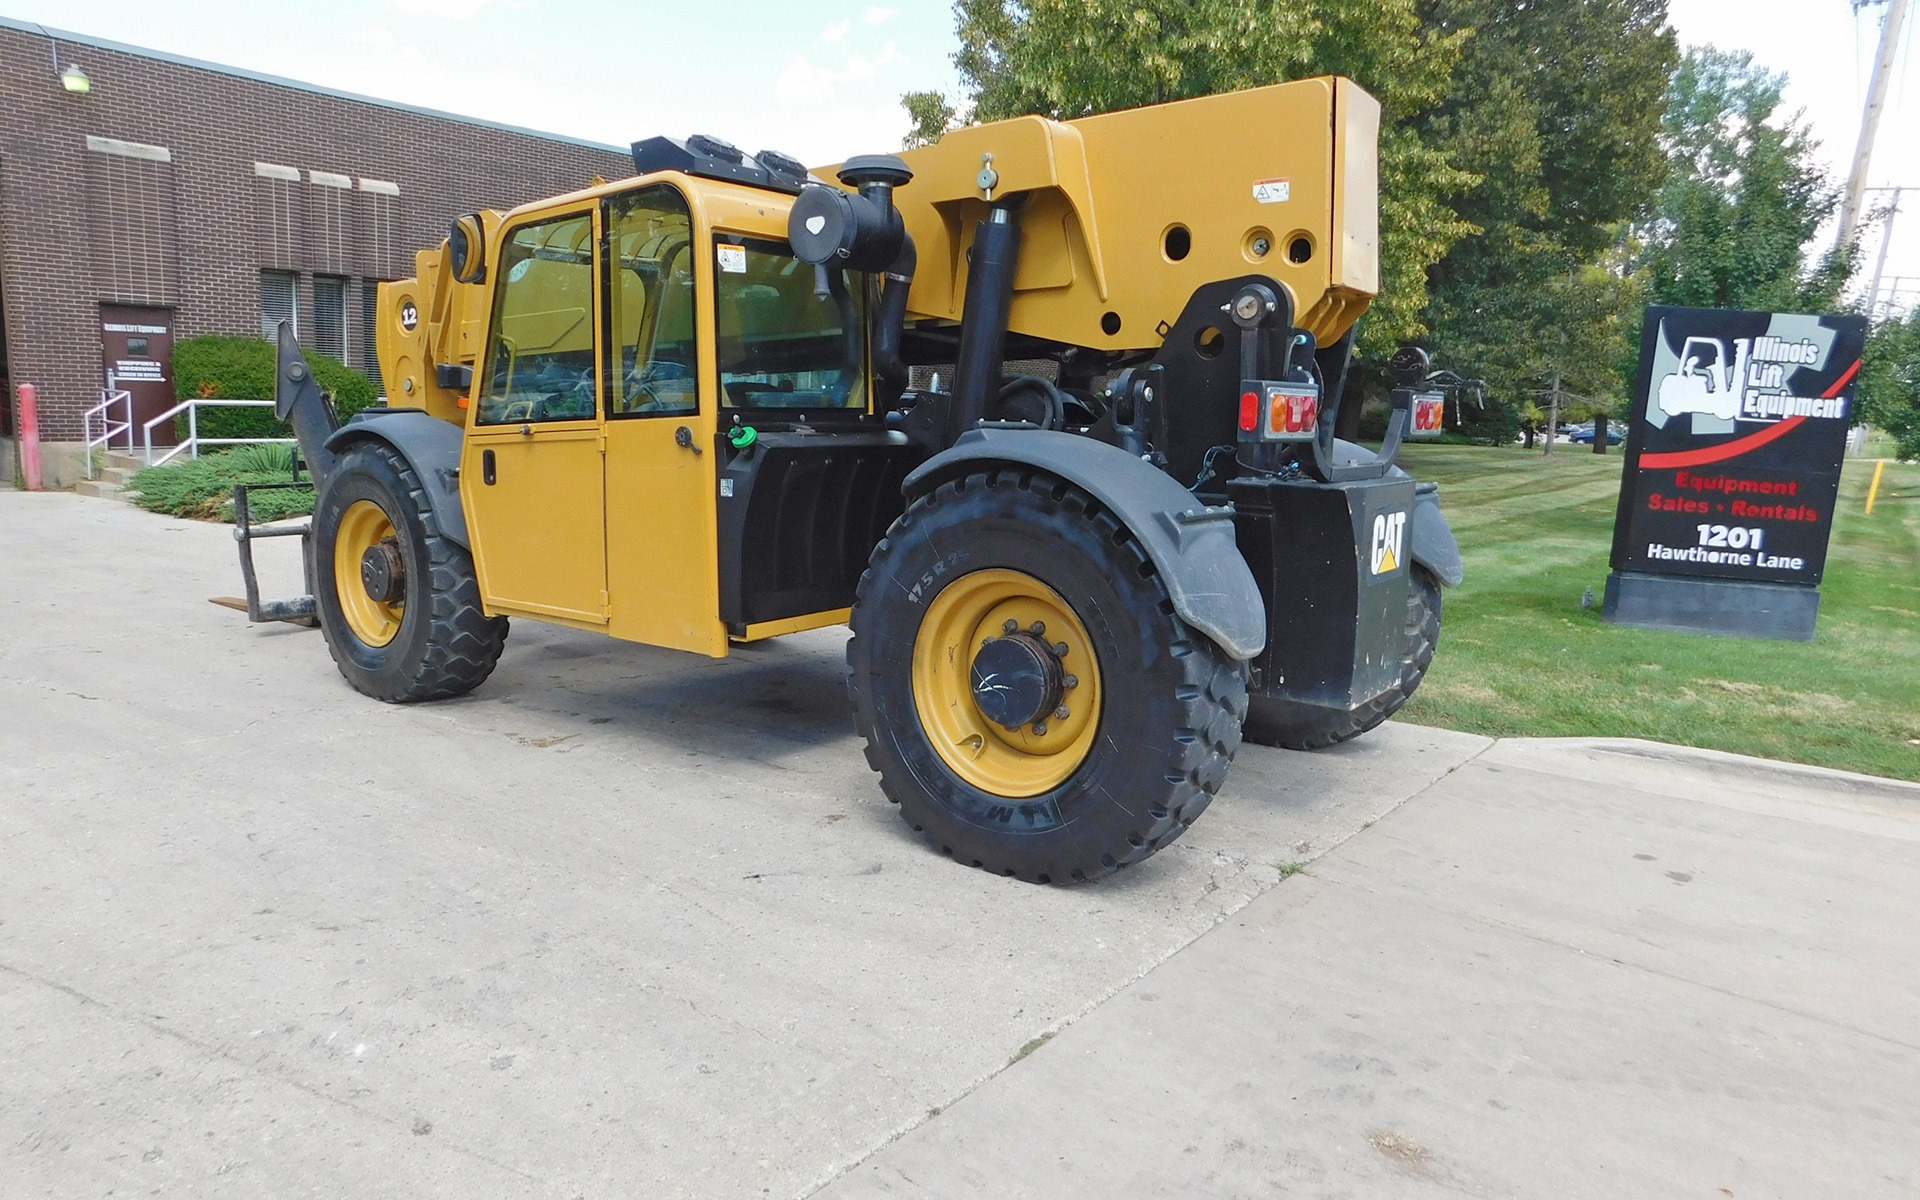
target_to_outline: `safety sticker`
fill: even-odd
[[[720,270],[725,273],[747,273],[747,255],[745,246],[722,244],[716,248]]]
[[[1253,185],[1253,195],[1256,201],[1262,204],[1282,203],[1290,200],[1290,180],[1285,178],[1256,181]]]

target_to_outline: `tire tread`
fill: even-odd
[[[1154,793],[1141,797],[1135,824],[1117,831],[1108,844],[1091,846],[1064,873],[1073,883],[1098,878],[1142,861],[1179,838],[1210,803],[1225,780],[1241,739],[1241,723],[1247,711],[1247,665],[1233,660],[1171,613],[1171,597],[1134,533],[1105,508],[1071,484],[1041,472],[987,469],[947,482],[909,506],[888,532],[889,539],[900,536],[915,522],[977,489],[1019,487],[1074,513],[1093,526],[1099,540],[1132,557],[1139,580],[1159,594],[1152,610],[1171,625],[1170,656],[1179,671],[1169,697],[1178,705],[1179,721],[1169,737],[1167,767]],[[880,580],[871,564],[859,580],[850,623],[853,632],[846,649],[856,731],[866,742],[868,763],[879,773],[881,790],[931,846],[952,858],[955,852],[929,831],[919,808],[923,801],[914,785],[885,771],[876,747],[880,734],[872,711],[855,686],[864,650],[861,613],[875,604]],[[1015,864],[976,859],[971,866],[1040,883],[1054,882],[1050,873],[1026,873]],[[875,552],[875,559],[891,544],[884,538]]]

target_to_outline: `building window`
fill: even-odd
[[[347,354],[347,329],[346,306],[347,280],[341,277],[316,275],[313,280],[314,296],[313,330],[315,348],[321,353],[345,362]]]
[[[364,277],[361,281],[361,343],[359,347],[359,364],[378,389],[386,391],[386,376],[380,367],[380,284],[387,281]]]
[[[260,277],[260,311],[262,335],[270,340],[277,339],[279,324],[283,321],[291,322],[296,337],[300,331],[298,315],[298,275],[292,272],[276,271],[262,271]]]

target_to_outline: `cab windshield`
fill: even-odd
[[[846,272],[815,267],[796,258],[787,243],[719,233],[715,234],[716,336],[723,408],[746,409],[865,410],[867,405],[864,298],[859,284],[850,284]]]

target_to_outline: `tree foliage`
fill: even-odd
[[[955,6],[959,50],[954,57],[968,93],[961,104],[972,121],[988,121],[1032,113],[1063,119],[1325,74],[1351,76],[1382,102],[1381,176],[1382,294],[1363,330],[1363,349],[1379,353],[1422,332],[1427,270],[1468,227],[1442,198],[1472,182],[1452,165],[1446,151],[1422,143],[1412,118],[1444,99],[1463,36],[1423,26],[1416,0],[1301,0],[1283,5],[1266,0],[958,0]],[[909,143],[935,140],[953,119],[954,104],[937,95],[916,92],[902,99],[917,122]]]
[[[1668,169],[1660,143],[1661,100],[1679,54],[1665,20],[1665,0],[1580,0],[1551,4],[1493,0],[1424,0],[1423,14],[1434,27],[1466,36],[1457,76],[1446,97],[1418,117],[1423,139],[1441,147],[1478,182],[1445,197],[1448,204],[1475,228],[1433,268],[1427,320],[1438,362],[1489,381],[1489,406],[1463,411],[1468,432],[1503,443],[1524,423],[1517,407],[1544,393],[1553,380],[1605,410],[1618,400],[1620,347],[1647,290],[1615,248],[1624,223],[1646,215]]]
[[[1882,321],[1871,330],[1856,391],[1857,413],[1861,419],[1894,435],[1900,457],[1908,459],[1920,458],[1920,309],[1901,318]]]
[[[1642,231],[1655,303],[1768,311],[1823,311],[1833,309],[1853,271],[1854,248],[1846,247],[1809,259],[1808,248],[1837,203],[1837,193],[1815,158],[1816,144],[1796,114],[1781,120],[1779,110],[1786,77],[1755,67],[1750,56],[1704,48],[1692,50],[1675,73],[1667,97],[1664,130],[1672,173],[1660,195],[1654,218]]]

